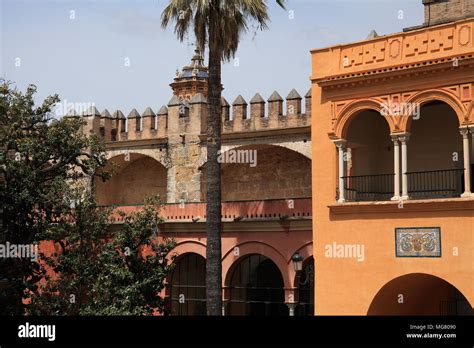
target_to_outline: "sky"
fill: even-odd
[[[35,102],[40,103],[47,95],[58,94],[64,103],[93,104],[101,111],[106,107],[111,113],[119,108],[126,116],[134,107],[141,113],[149,106],[156,112],[171,99],[172,91],[169,85],[173,80],[176,69],[189,64],[194,50],[192,34],[183,42],[178,41],[171,26],[165,30],[160,27],[160,15],[169,0],[0,0],[0,76],[12,82],[22,91],[31,83],[39,87]],[[248,102],[258,91],[266,100],[275,89],[284,99],[293,87],[303,96],[310,88],[311,61],[310,50],[365,39],[373,28],[380,35],[390,34],[423,23],[423,0],[288,0],[285,11],[269,0],[269,29],[265,31],[250,30],[241,40],[235,59],[222,66],[223,96],[231,103],[240,93]]]

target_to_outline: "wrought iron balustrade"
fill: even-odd
[[[374,175],[365,175],[347,176],[343,177],[344,181],[345,197],[347,201],[383,201],[390,200],[394,193],[394,174],[376,174]]]
[[[456,197],[460,197],[464,189],[464,169],[443,169],[438,170],[407,172],[408,192],[410,199],[450,198]],[[394,195],[394,174],[377,174],[373,175],[365,175],[347,176],[343,177],[344,183],[345,197],[346,201],[389,201]],[[401,187],[402,177],[399,183]]]
[[[464,169],[447,169],[443,170],[435,170],[427,171],[409,172],[407,173],[408,183],[408,192],[411,199],[447,198],[459,197],[463,191]]]

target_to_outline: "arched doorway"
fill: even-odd
[[[414,273],[395,278],[386,284],[378,291],[371,304],[368,311],[367,315],[474,315],[472,307],[462,293],[450,283],[440,278],[428,274],[418,273]]]
[[[298,288],[298,304],[295,310],[295,315],[300,316],[314,316],[314,258],[312,257],[305,261],[302,271],[297,275],[295,281]]]
[[[285,304],[284,299],[284,285],[283,278],[280,271],[274,262],[270,259],[260,254],[253,254],[243,258],[233,267],[227,292],[229,297],[226,313],[234,315],[271,316],[288,315],[288,309]]]
[[[188,253],[181,256],[178,260],[176,264],[167,287],[167,294],[168,312],[172,315],[206,315],[206,284],[205,286],[206,261],[202,256],[195,253]]]

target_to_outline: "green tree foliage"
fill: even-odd
[[[170,239],[159,240],[158,235],[158,225],[163,222],[158,213],[158,198],[148,199],[143,210],[130,214],[120,213],[124,224],[114,229],[109,220],[110,210],[96,207],[93,196],[89,195],[78,200],[69,219],[64,222],[62,227],[58,228],[54,239],[60,246],[60,251],[52,255],[44,255],[43,258],[54,272],[46,277],[47,281],[41,285],[38,293],[33,297],[29,313],[43,315],[149,315],[164,311],[165,303],[159,293],[164,287],[165,280],[173,267],[174,256],[168,257],[176,242]]]
[[[57,95],[47,97],[40,106],[35,107],[34,98],[37,88],[33,85],[28,86],[25,93],[12,88],[10,84],[0,80],[0,190],[1,214],[0,244],[10,243],[23,245],[37,243],[44,238],[44,233],[61,218],[69,203],[65,196],[69,189],[69,184],[89,177],[95,173],[97,168],[105,164],[105,158],[101,143],[96,137],[88,136],[82,131],[84,123],[80,118],[64,118],[57,120],[52,110],[59,99]],[[0,314],[24,315],[24,300],[28,298],[30,292],[36,291],[38,281],[44,277],[45,271],[38,263],[27,258],[0,258],[0,277],[2,290],[0,292]]]
[[[35,107],[34,98],[36,87],[32,85],[23,93],[0,81],[0,185],[1,217],[0,244],[33,245],[42,242],[43,250],[46,242],[55,246],[55,253],[41,253],[41,259],[0,257],[0,314],[7,315],[37,314],[62,315],[145,315],[164,310],[164,303],[158,292],[163,289],[165,278],[173,265],[173,257],[167,258],[174,246],[174,241],[157,239],[158,224],[162,222],[158,214],[158,204],[156,199],[147,200],[144,210],[128,215],[122,213],[123,225],[115,225],[110,222],[110,210],[97,207],[92,189],[94,178],[108,179],[109,174],[99,169],[105,166],[106,160],[103,143],[98,137],[84,133],[84,121],[80,118],[62,118],[58,120],[54,117],[53,107],[60,100],[56,95],[47,98],[40,107]]]

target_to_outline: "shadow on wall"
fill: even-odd
[[[445,280],[428,274],[418,273],[414,273],[395,278],[382,287],[373,299],[368,311],[367,315],[399,315],[403,316],[422,315],[431,315],[435,316],[442,315],[474,315],[474,310],[463,294],[456,288]]]
[[[146,197],[159,194],[165,202],[167,191],[167,172],[165,167],[154,159],[143,155],[131,154],[128,162],[123,156],[118,156],[111,159],[105,170],[109,170],[114,166],[116,168],[110,179],[105,182],[101,180],[96,180],[96,196],[99,205],[132,205],[143,204]]]
[[[274,199],[297,198],[311,198],[311,160],[303,155],[294,151],[279,146],[267,145],[260,145],[256,146],[246,146],[237,148],[232,150],[252,150],[256,151],[256,165],[252,166],[248,163],[221,163],[222,183],[222,201],[229,201],[255,200]],[[202,166],[202,180],[201,185],[202,201],[205,201],[206,185],[206,166]],[[224,156],[224,158],[231,160],[233,158]]]

